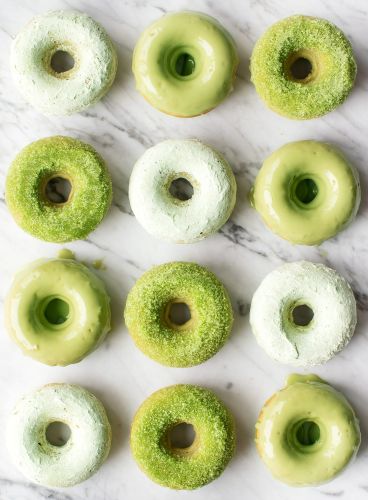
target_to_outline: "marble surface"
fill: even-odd
[[[66,490],[53,490],[30,484],[11,464],[5,446],[0,446],[0,500],[38,499],[67,500],[200,499],[315,500],[334,497],[358,500],[368,498],[368,394],[366,388],[368,373],[366,358],[368,335],[368,266],[367,199],[368,169],[366,164],[368,71],[367,4],[364,0],[297,0],[228,0],[222,3],[211,0],[184,1],[99,0],[1,0],[0,41],[2,52],[0,63],[0,216],[0,298],[2,302],[17,269],[23,264],[41,256],[55,256],[60,246],[41,242],[25,234],[16,226],[6,208],[3,194],[7,169],[15,154],[30,141],[56,134],[66,134],[90,142],[107,160],[114,182],[114,200],[112,209],[100,227],[85,240],[68,245],[86,263],[102,258],[107,269],[97,272],[105,281],[112,298],[114,329],[102,346],[80,364],[63,368],[47,367],[23,356],[1,327],[0,346],[0,429],[3,434],[10,409],[22,394],[49,382],[62,381],[82,384],[98,395],[106,406],[113,429],[113,451],[102,469],[92,478],[79,486]],[[295,490],[274,481],[258,457],[253,442],[254,424],[263,402],[280,387],[291,369],[271,361],[258,346],[249,328],[248,313],[252,294],[264,276],[280,264],[302,258],[325,263],[337,269],[351,282],[358,300],[359,326],[349,346],[334,359],[314,371],[345,392],[356,410],[361,422],[363,441],[356,462],[338,479],[321,487]],[[153,265],[178,259],[198,262],[211,268],[225,283],[231,295],[235,312],[235,323],[231,339],[216,356],[201,366],[187,369],[167,369],[146,358],[134,345],[123,324],[122,313],[127,292],[138,277]],[[25,103],[14,87],[9,72],[8,57],[11,40],[33,14],[56,8],[75,8],[86,12],[104,25],[117,45],[119,56],[118,76],[112,89],[102,102],[80,114],[65,118],[43,117]],[[131,212],[127,195],[128,181],[133,164],[146,148],[163,139],[196,137],[221,150],[235,170],[238,186],[238,201],[231,219],[218,234],[200,243],[186,246],[169,244],[153,239],[138,224]],[[339,236],[315,248],[292,246],[267,230],[247,202],[247,193],[263,159],[272,151],[286,142],[306,138],[325,140],[341,147],[360,172],[363,194],[362,204],[356,220]],[[200,10],[213,15],[227,27],[237,41],[241,62],[233,94],[218,108],[205,116],[188,120],[169,117],[152,109],[136,91],[130,68],[133,47],[141,31],[166,11],[185,8]],[[129,448],[129,426],[137,406],[157,388],[180,382],[197,383],[214,389],[233,411],[237,422],[238,442],[236,456],[220,478],[203,489],[192,492],[174,492],[155,485],[142,474],[132,459]],[[249,57],[255,41],[270,24],[294,12],[325,17],[339,25],[352,41],[358,63],[358,77],[353,93],[338,110],[320,119],[304,122],[289,121],[265,109],[249,80]]]

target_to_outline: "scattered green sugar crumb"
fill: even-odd
[[[57,252],[57,257],[61,259],[75,259],[75,253],[69,249],[65,248],[62,249]]]

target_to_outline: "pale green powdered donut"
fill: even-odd
[[[283,238],[295,244],[316,245],[334,236],[348,225],[356,215],[360,202],[361,196],[358,172],[339,150],[329,144],[316,141],[306,140],[286,144],[271,154],[264,162],[257,176],[252,193],[252,203],[270,229]]]
[[[23,97],[32,105],[41,112],[48,115],[67,115],[78,112],[95,103],[105,95],[114,81],[117,67],[117,56],[113,44],[102,26],[84,13],[71,10],[58,10],[35,16],[16,37],[12,45],[11,56],[11,69],[16,83]],[[52,66],[53,56],[61,51],[68,53],[74,60],[74,65],[71,69],[64,71],[56,71]]]
[[[341,30],[326,20],[307,16],[295,15],[279,21],[269,28],[256,44],[251,57],[251,78],[259,95],[268,106],[276,112],[289,118],[298,119],[309,119],[321,116],[331,111],[343,102],[350,92],[354,84],[356,73],[356,66],[351,45]],[[300,64],[305,66],[300,69]]]
[[[100,156],[90,145],[69,137],[56,136],[39,140],[28,145],[17,155],[10,168],[7,176],[5,197],[7,205],[17,224],[25,231],[42,240],[60,243],[84,238],[98,226],[110,207],[112,196],[112,188],[111,179],[104,161]],[[51,201],[47,195],[47,190],[49,183],[60,179],[69,182],[71,187],[71,192],[65,202],[60,202]]]
[[[160,390],[151,395],[139,408],[132,423],[130,443],[133,455],[139,466],[150,479],[165,487],[189,490],[201,487],[216,479],[223,471],[234,454],[235,444],[235,431],[233,418],[229,411],[213,392],[201,387],[192,385],[174,385]],[[195,439],[189,447],[178,447],[172,442],[170,431],[176,426],[183,423],[190,424],[194,427]]]
[[[66,365],[78,362],[99,346],[110,329],[110,300],[102,281],[85,266],[71,259],[40,259],[25,267],[17,274],[5,300],[5,323],[9,334],[25,354],[40,362],[50,365]]]
[[[111,428],[104,408],[100,401],[91,393],[80,386],[64,384],[51,384],[43,387],[37,391],[23,397],[18,403],[11,414],[6,434],[8,450],[15,465],[30,481],[52,487],[68,487],[73,486],[87,479],[97,471],[108,456],[111,443]],[[59,421],[70,428],[70,437],[65,444],[61,446],[53,444],[48,440],[47,431],[49,425]]]
[[[233,315],[230,301],[227,292],[224,287],[214,274],[195,263],[181,262],[175,262],[157,266],[144,274],[136,283],[128,295],[124,314],[127,327],[135,343],[147,356],[164,365],[175,367],[188,367],[202,363],[216,354],[226,341],[230,333],[233,320]],[[190,312],[190,318],[182,324],[175,323],[171,315],[173,306],[178,303],[186,304]]]
[[[315,375],[299,375],[295,374],[288,377],[286,387],[274,394],[265,404],[261,411],[256,426],[256,444],[260,456],[275,478],[291,486],[315,486],[333,479],[354,459],[359,448],[361,439],[359,424],[352,407],[342,394]]]
[[[136,80],[137,89],[155,108],[172,115],[184,117],[192,117],[208,112],[224,100],[232,89],[234,77],[238,64],[238,57],[234,41],[231,36],[216,19],[200,12],[183,11],[167,14],[150,25],[140,37],[134,49],[132,69]]]

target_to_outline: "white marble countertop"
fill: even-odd
[[[16,226],[5,206],[3,195],[6,172],[15,154],[29,142],[49,135],[66,134],[91,143],[107,160],[114,181],[114,201],[112,209],[99,228],[85,240],[68,245],[81,260],[88,262],[102,258],[108,269],[99,272],[112,296],[114,329],[100,348],[79,364],[63,368],[47,367],[23,356],[1,327],[0,346],[0,430],[4,432],[7,417],[16,400],[26,392],[53,381],[80,383],[93,391],[105,403],[113,428],[113,443],[111,455],[98,473],[85,483],[67,490],[52,490],[30,484],[10,463],[5,446],[0,446],[0,500],[38,499],[69,500],[211,499],[310,500],[332,497],[360,500],[368,497],[368,399],[367,386],[368,266],[367,197],[368,169],[366,164],[368,124],[366,117],[368,84],[368,4],[363,0],[282,0],[228,0],[224,2],[209,0],[144,1],[140,0],[2,0],[0,20],[0,156],[1,223],[0,240],[0,299],[3,300],[13,275],[21,265],[41,256],[55,256],[60,246],[41,242],[27,235]],[[273,480],[258,456],[253,443],[254,424],[264,400],[281,387],[290,369],[270,360],[258,346],[249,328],[248,313],[251,297],[263,277],[281,263],[303,258],[325,263],[341,272],[352,284],[359,303],[359,326],[349,346],[326,365],[313,370],[344,392],[353,404],[360,419],[363,437],[362,445],[356,461],[344,474],[331,483],[314,489],[292,489]],[[179,259],[194,261],[209,267],[223,280],[231,294],[235,312],[235,325],[230,340],[216,356],[201,366],[185,369],[165,368],[145,357],[134,345],[123,324],[122,313],[127,293],[138,276],[155,264]],[[49,118],[42,116],[25,103],[14,87],[9,73],[8,58],[11,40],[33,14],[56,8],[75,8],[86,12],[103,24],[117,45],[119,56],[118,76],[112,89],[102,102],[85,112],[68,118]],[[146,148],[165,138],[197,137],[222,151],[233,167],[238,183],[238,201],[231,219],[218,234],[200,243],[186,246],[168,244],[151,238],[136,221],[130,210],[127,194],[128,180],[133,164]],[[264,157],[286,142],[307,138],[326,140],[340,146],[360,171],[364,199],[356,220],[339,236],[315,248],[292,246],[269,232],[248,204],[247,193]],[[207,12],[221,21],[234,36],[239,50],[241,65],[233,94],[218,108],[205,116],[188,120],[169,117],[151,108],[136,91],[130,67],[133,46],[142,30],[166,11],[185,8]],[[131,456],[129,446],[129,426],[137,406],[156,389],[178,382],[197,383],[214,389],[233,411],[237,422],[238,442],[236,456],[219,479],[202,489],[191,492],[177,492],[159,487],[142,475]],[[255,41],[270,24],[295,12],[325,17],[340,26],[352,41],[358,63],[358,78],[352,94],[338,110],[320,119],[304,122],[289,121],[267,110],[262,104],[249,80],[249,57]]]

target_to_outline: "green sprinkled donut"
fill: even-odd
[[[356,74],[356,65],[351,45],[341,30],[326,20],[307,16],[295,15],[279,21],[269,28],[256,44],[251,57],[251,79],[254,84],[259,95],[270,108],[281,115],[294,119],[309,119],[319,117],[333,110],[345,100],[353,86]]]
[[[56,136],[39,140],[28,145],[18,154],[10,167],[6,182],[6,200],[8,207],[16,222],[22,229],[41,240],[60,243],[84,238],[98,226],[108,210],[112,200],[112,184],[105,162],[91,146],[80,141],[69,137]],[[67,195],[55,192],[55,186],[61,182],[70,187]]]
[[[233,418],[229,411],[213,392],[198,386],[190,385],[174,385],[160,390],[151,395],[139,408],[132,423],[130,442],[133,455],[136,461],[145,474],[152,480],[165,487],[190,490],[203,486],[215,479],[223,472],[234,453],[235,447],[235,428]],[[171,431],[177,426],[184,423],[192,425],[195,433],[194,442],[189,446],[185,447],[179,446],[173,442]]]
[[[226,341],[230,332],[233,320],[232,309],[228,294],[224,287],[214,274],[198,264],[185,262],[175,262],[157,266],[144,274],[136,283],[128,295],[124,314],[127,327],[137,347],[148,356],[161,364],[174,367],[188,367],[202,363],[216,354]],[[186,305],[188,313],[184,321],[178,321],[173,318],[173,314],[178,305]]]

